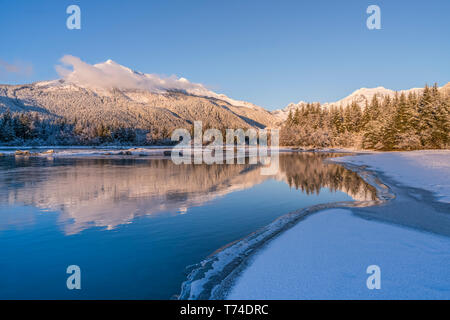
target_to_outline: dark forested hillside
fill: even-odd
[[[446,148],[450,147],[450,120],[449,116],[450,100],[447,86],[440,89],[436,86],[430,87],[426,86],[422,93],[397,94],[392,98],[388,96],[381,98],[374,96],[371,102],[362,107],[355,103],[339,107],[322,108],[318,103],[305,105],[290,113],[281,130],[280,143],[287,146],[312,147],[350,147],[381,150],[405,150]]]
[[[69,120],[62,118],[47,117],[35,112],[13,113],[8,110],[0,116],[0,142],[5,145],[96,145],[105,143],[124,144],[149,144],[167,141],[169,133],[166,129],[159,132],[154,131],[150,132],[142,130],[119,126],[115,127],[106,126],[102,123],[73,120]]]

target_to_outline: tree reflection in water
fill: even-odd
[[[132,222],[135,217],[145,215],[153,215],[163,213],[182,214],[190,207],[202,205],[217,198],[236,191],[250,188],[269,179],[284,181],[290,186],[308,194],[319,194],[322,187],[335,191],[343,191],[356,200],[375,200],[375,189],[366,183],[355,173],[337,164],[323,162],[326,158],[337,156],[336,154],[315,153],[281,153],[280,158],[280,169],[276,176],[265,176],[260,174],[259,166],[250,164],[234,165],[176,165],[168,159],[128,159],[56,158],[52,159],[38,158],[23,158],[5,157],[0,159],[0,205],[6,206],[19,205],[29,205],[44,210],[56,210],[61,212],[58,219],[66,234],[75,234],[89,227],[98,226],[114,229],[118,225]]]

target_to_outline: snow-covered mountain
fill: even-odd
[[[57,70],[67,83],[75,84],[86,89],[94,90],[102,94],[106,94],[110,89],[118,89],[126,91],[133,90],[147,91],[153,93],[163,93],[171,90],[183,91],[192,95],[207,97],[223,100],[234,106],[246,107],[257,110],[263,109],[249,102],[235,100],[223,94],[219,94],[207,89],[206,87],[198,83],[193,83],[183,77],[177,78],[176,76],[164,77],[159,75],[142,73],[121,65],[111,60],[93,65],[90,65],[73,56],[65,56],[60,60],[65,64],[73,67],[73,71],[67,69],[63,66],[57,66]]]
[[[61,117],[89,122],[95,121],[107,125],[121,125],[137,129],[161,129],[190,128],[194,121],[202,120],[206,126],[217,128],[246,128],[251,127],[260,128],[277,126],[286,119],[290,111],[294,111],[307,103],[303,101],[290,104],[284,108],[270,112],[261,107],[248,102],[236,100],[208,89],[204,85],[192,82],[182,77],[147,74],[130,69],[111,60],[92,65],[72,56],[64,56],[61,60],[62,64],[56,67],[61,79],[22,85],[0,85],[0,113],[8,108],[12,111],[34,111],[52,117]],[[335,106],[344,106],[356,102],[362,107],[375,96],[381,97],[386,95],[393,96],[395,91],[382,87],[358,89],[348,96],[338,101],[322,104],[324,108]],[[401,91],[402,92],[422,92],[421,87]],[[450,88],[448,84],[440,89],[450,95]]]
[[[287,118],[290,112],[294,113],[296,109],[300,108],[308,103],[304,101],[300,101],[297,103],[291,103],[284,108],[283,109],[279,109],[272,111],[272,114],[277,118],[278,122],[285,121]]]
[[[395,95],[395,91],[380,86],[376,88],[362,88],[355,91],[350,95],[340,100],[333,103],[327,103],[323,105],[326,107],[334,105],[340,106],[339,105],[345,106],[354,102],[358,103],[362,107],[364,107],[366,102],[370,102],[374,96],[381,97],[385,96],[389,96],[393,97]],[[420,92],[424,89],[418,88],[413,88],[408,90],[401,90],[399,93],[403,92],[407,94],[410,92]]]
[[[384,88],[380,86],[375,88],[361,88],[355,91],[348,96],[342,99],[335,102],[330,102],[322,104],[323,108],[328,108],[332,106],[345,106],[355,102],[362,107],[365,107],[366,103],[371,101],[374,96],[380,97],[388,96],[393,97],[396,91]],[[291,103],[283,109],[276,110],[271,113],[281,120],[285,120],[287,117],[290,111],[294,112],[298,108],[303,106],[307,104],[304,100],[297,103]],[[415,92],[418,93],[423,91],[423,88],[411,88],[413,89],[402,90],[398,92],[407,94],[411,92]]]
[[[241,128],[254,127],[263,128],[272,125],[276,119],[269,111],[250,103],[236,100],[209,90],[201,84],[191,82],[184,78],[178,78],[174,76],[166,77],[134,71],[111,60],[93,65],[88,64],[73,56],[66,56],[61,60],[64,65],[70,65],[71,69],[57,65],[57,71],[62,76],[60,80],[46,81],[23,85],[0,85],[0,113],[8,108],[12,111],[33,111],[52,116],[85,121],[97,121],[106,125],[121,124],[132,128],[148,130],[148,128],[166,129],[181,128],[190,128],[194,121],[201,120],[207,125],[216,128]]]

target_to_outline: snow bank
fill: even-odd
[[[232,299],[450,299],[450,280],[448,266],[450,259],[450,239],[392,225],[362,219],[353,215],[348,209],[330,209],[310,216],[279,236],[253,257],[248,266],[236,281],[227,298]],[[365,271],[369,265],[378,265],[381,269],[381,290],[369,290],[365,284],[369,275]]]
[[[450,274],[448,268],[450,261],[450,238],[417,229],[410,229],[403,226],[368,220],[353,214],[350,209],[328,209],[307,217],[271,241],[247,261],[245,268],[233,282],[226,296],[229,299],[450,299]],[[424,189],[433,192],[441,202],[450,202],[450,151],[446,150],[429,151],[375,153],[335,158],[329,160],[362,166],[363,165],[383,173],[402,185]],[[369,265],[378,265],[381,269],[381,290],[369,290],[365,284],[369,276],[366,272]],[[370,210],[387,210],[387,207],[374,207]]]
[[[354,156],[350,156],[331,159],[333,161],[342,162],[346,162],[358,165],[365,165],[376,170],[381,171],[403,185],[427,190],[433,192],[441,202],[450,202],[450,150],[421,150],[423,151],[378,153]]]

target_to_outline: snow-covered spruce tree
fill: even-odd
[[[449,134],[450,136],[449,104],[448,106],[449,99],[445,99],[443,95],[441,95],[435,84],[432,90],[433,101],[430,107],[434,118],[433,125],[431,129],[431,144],[433,148],[443,148],[447,147],[450,141]]]
[[[382,138],[383,134],[382,129],[383,122],[380,118],[380,104],[376,95],[374,95],[371,102],[364,111],[364,115],[363,116],[365,124],[363,130],[363,134],[362,147],[366,149],[383,149]]]
[[[428,85],[426,85],[418,103],[417,108],[419,119],[417,130],[420,137],[421,145],[424,148],[431,148],[433,143],[432,138],[432,129],[435,123],[435,119],[433,113],[432,106],[435,101],[434,95]]]
[[[346,147],[352,147],[383,150],[410,150],[428,148],[448,148],[450,143],[450,122],[449,117],[450,95],[441,93],[435,84],[434,88],[426,87],[421,94],[409,93],[407,97],[404,93],[395,94],[393,98],[374,96],[371,101],[367,102],[363,110],[355,103],[342,107],[331,106],[330,108],[323,108],[316,104],[307,104],[298,107],[295,111],[291,111],[281,130],[281,139],[283,144],[306,147],[321,147],[325,146]]]

